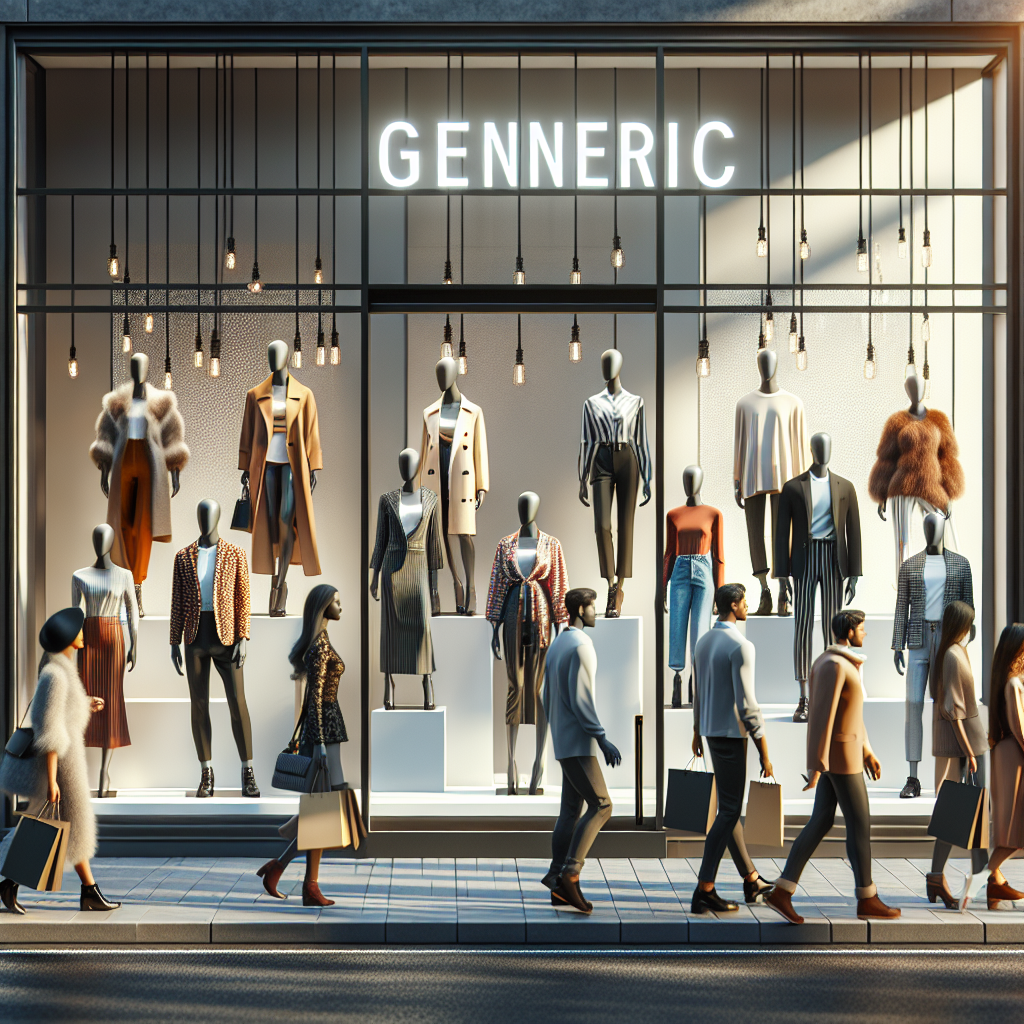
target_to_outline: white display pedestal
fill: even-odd
[[[374,709],[371,713],[371,784],[373,792],[444,792],[446,782],[446,707],[438,707],[433,710]]]

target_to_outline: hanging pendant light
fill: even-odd
[[[321,56],[318,51],[316,67],[316,88],[317,94],[316,105],[317,127],[316,125],[317,195],[316,214],[317,218],[316,245],[316,254],[314,268],[313,283],[318,286],[323,284],[323,270],[321,254]],[[317,365],[324,365],[318,361]],[[318,347],[318,358],[320,352]]]
[[[811,247],[807,237],[807,233],[806,229],[801,229],[801,234],[799,248],[799,255],[801,260],[807,260],[811,254]]]
[[[133,350],[133,345],[131,335],[130,322],[129,315],[126,310],[123,318],[122,327],[122,352],[126,355],[130,355]]]
[[[610,262],[612,267],[617,270],[623,268],[625,261],[624,252],[621,243],[620,235],[616,234],[613,238],[613,244],[610,255]]]
[[[524,362],[524,357],[521,340],[521,313],[517,317],[517,347],[513,372],[513,386],[524,386],[526,381],[526,374]]]
[[[758,351],[767,348],[767,342],[765,334],[763,329],[759,332],[758,345]]]
[[[710,376],[711,369],[710,362],[710,352],[709,341],[707,337],[706,324],[706,319],[705,322],[703,336],[699,342],[698,353],[698,357],[696,363],[696,373],[699,378],[705,378]]]
[[[79,374],[79,366],[74,337],[74,313],[71,316],[71,341],[68,362],[68,374],[70,379],[76,379]]]
[[[575,313],[570,337],[569,350],[569,362],[576,364],[580,363],[582,359],[582,349],[580,331],[577,315]]]
[[[257,294],[261,292],[263,287],[260,278],[258,262],[254,260],[251,279],[247,286],[250,293]]]
[[[931,267],[933,262],[933,250],[931,242],[931,236],[929,228],[925,228],[923,235],[923,244],[921,252],[921,266],[926,269]]]
[[[926,344],[924,361],[921,374],[925,383],[923,399],[928,400],[931,396],[931,385],[930,368],[928,358],[928,347]]]
[[[515,270],[513,276],[513,285],[525,285],[526,281],[522,255],[517,255]]]
[[[798,349],[798,344],[799,336],[796,313],[792,312],[789,327],[789,348],[790,354],[795,354]]]
[[[906,259],[908,254],[906,232],[903,222],[903,97],[903,70],[901,66],[898,77],[899,104],[898,157],[899,221],[897,248],[897,256],[901,259]]]
[[[929,182],[929,62],[928,52],[924,53],[924,130],[925,134],[924,143],[924,218],[923,245],[921,253],[921,266],[926,269],[932,266],[933,256],[929,223],[929,200],[928,196]]]
[[[337,119],[336,111],[337,99],[337,55],[332,53],[332,113],[331,117],[332,125],[332,188],[337,189]],[[341,365],[341,353],[337,323],[337,315],[335,311],[332,316],[332,326],[330,352],[330,366],[337,366]],[[337,237],[336,192],[332,192],[332,268],[337,268],[336,242]],[[336,292],[332,287],[331,294],[332,303],[337,301]]]
[[[318,255],[315,260],[315,266],[313,278],[313,283],[317,285],[322,285],[323,281],[323,275],[322,260],[320,256]]]
[[[440,349],[440,359],[453,358],[453,334],[450,319],[450,315],[446,315],[446,319],[443,331],[443,338]]]
[[[324,332],[321,325],[318,331],[315,358],[315,365],[318,367],[326,367],[326,349]]]
[[[301,335],[298,322],[298,317],[296,317],[296,328],[293,340],[293,351],[291,359],[291,364],[293,368],[300,369],[302,366],[302,346]]]
[[[796,356],[796,368],[802,371],[806,370],[808,364],[805,337],[801,334],[798,341],[798,346]]]
[[[111,190],[110,205],[110,239],[109,254],[107,262],[107,273],[112,279],[116,279],[120,273],[120,266],[115,239],[115,201],[113,197],[115,166],[115,56],[113,50],[111,54],[110,75],[110,185]]]
[[[468,371],[468,361],[466,343],[464,336],[464,316],[460,313],[460,334],[458,364],[458,371],[459,375],[465,375]]]
[[[867,273],[869,268],[869,262],[866,241],[863,235],[859,235],[856,252],[857,258],[857,271],[863,273]]]
[[[198,369],[202,368],[205,360],[202,334],[200,320],[197,314],[197,325],[195,338],[194,355],[194,367]]]
[[[337,329],[336,315],[332,326],[330,352],[330,364],[337,367],[341,362],[341,352],[339,340],[339,334]]]
[[[804,58],[801,53],[800,62],[800,118],[799,122],[800,142],[800,183],[801,193],[804,187],[804,169],[805,165],[804,148]],[[802,193],[800,199],[800,217],[801,227],[799,249],[799,256],[802,261],[809,259],[811,255],[811,246],[808,239],[808,234],[804,224],[804,197]],[[796,116],[794,110],[794,142],[795,140],[795,122]],[[796,87],[794,82],[794,95]]]
[[[906,235],[906,229],[901,226],[898,231],[897,252],[898,258],[902,259],[906,259],[908,255],[908,245]]]
[[[107,270],[109,275],[112,279],[116,279],[119,275],[120,271],[120,267],[116,244],[112,242],[110,245],[110,250],[107,265]]]
[[[756,255],[762,258],[767,257],[768,251],[768,246],[765,226],[761,225],[758,230],[758,235],[756,247]]]
[[[150,312],[146,312],[144,320],[144,329],[147,334],[153,333],[154,329],[154,315]]]
[[[164,390],[171,390],[173,386],[173,379],[170,356],[166,354],[165,358],[164,369]]]
[[[863,370],[865,380],[871,381],[875,379],[876,375],[875,348],[870,337],[867,346],[866,358]]]
[[[770,344],[774,341],[774,316],[772,308],[773,302],[771,292],[768,292],[766,300],[767,309],[764,315],[764,322],[763,326],[766,342]]]
[[[221,343],[218,329],[215,323],[211,333],[210,346],[210,356],[208,372],[211,378],[218,378],[221,373]]]
[[[931,327],[929,315],[926,311],[922,320],[920,336],[922,342],[927,343],[931,338]]]
[[[227,271],[234,271],[237,265],[237,261],[235,240],[232,236],[227,239],[227,249],[225,255],[224,266]]]
[[[581,274],[578,257],[574,255],[573,260],[572,269],[570,275],[570,284],[575,285],[581,284]]]

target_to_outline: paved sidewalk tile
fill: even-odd
[[[709,913],[689,916],[689,938],[691,943],[710,944],[758,944],[760,940],[760,925],[758,920],[746,905],[741,905],[738,911],[719,914]]]
[[[262,907],[218,909],[212,921],[211,935],[213,943],[315,942],[315,925],[322,908],[309,908],[266,905]]]
[[[984,924],[970,913],[961,914],[956,911],[932,911],[910,907],[904,907],[900,918],[892,920],[869,920],[869,937],[871,943],[983,943],[985,939]]]
[[[314,923],[313,934],[315,943],[348,944],[384,944],[386,940],[386,912],[363,909],[361,900],[353,900],[341,899],[333,906],[322,908]]]
[[[832,942],[831,927],[828,919],[819,915],[800,911],[805,920],[801,925],[794,925],[786,921],[775,911],[768,907],[756,905],[749,909],[760,925],[760,943],[765,944],[826,944]]]
[[[210,943],[212,936],[212,922],[217,910],[213,907],[203,907],[176,905],[150,905],[139,919],[137,926],[137,942],[172,943]]]
[[[994,911],[982,910],[970,910],[972,916],[983,923],[985,928],[985,942],[994,944],[999,943],[1024,943],[1024,913],[998,910]]]
[[[686,915],[679,913],[661,913],[652,911],[626,910],[618,909],[621,931],[621,943],[626,944],[684,944],[689,942],[689,923]]]

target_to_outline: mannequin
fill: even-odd
[[[692,705],[693,661],[697,641],[709,629],[716,589],[724,583],[724,529],[722,512],[704,504],[700,493],[705,475],[697,464],[684,468],[682,479],[686,499],[685,506],[671,510],[666,517],[666,542],[663,571],[663,583],[666,595],[664,611],[671,611],[669,665],[674,670],[672,708],[683,708],[681,672],[686,662],[687,639],[689,635],[690,684],[686,707]]]
[[[454,359],[445,357],[435,364],[435,375],[441,395],[433,404],[425,409],[420,462],[425,471],[422,482],[439,496],[444,549],[453,580],[457,614],[472,615],[476,613],[475,556],[476,514],[489,487],[489,476],[486,429],[482,410],[463,396],[458,388],[458,364]]]
[[[808,465],[805,419],[802,401],[796,396],[780,388],[776,378],[777,356],[773,350],[764,347],[756,353],[760,385],[737,402],[734,437],[734,495],[737,506],[745,511],[748,541],[753,573],[761,585],[761,597],[755,615],[767,615],[772,613],[772,600],[767,580],[770,566],[764,540],[766,500],[770,500],[773,544],[778,521],[779,497],[785,482],[803,473]],[[780,584],[777,614],[789,615],[789,590]]]
[[[924,550],[906,559],[900,566],[893,638],[894,662],[897,672],[906,676],[905,743],[908,772],[907,781],[900,794],[903,799],[921,796],[918,769],[923,749],[923,712],[928,679],[941,637],[941,619],[946,606],[954,601],[962,601],[973,607],[973,583],[970,565],[964,557],[946,548],[944,541],[946,519],[941,513],[925,514],[923,524],[926,546]],[[970,639],[974,639],[976,627],[971,624]],[[904,647],[908,648],[908,660],[904,659]]]
[[[305,575],[320,575],[312,501],[322,463],[316,407],[312,392],[288,374],[289,346],[280,339],[268,345],[268,362],[272,376],[248,393],[241,437],[239,463],[242,485],[252,494],[253,572],[272,575],[269,609],[271,617],[285,616],[288,589],[286,578],[292,560],[302,562]],[[308,475],[308,487],[295,481]]]
[[[212,728],[209,710],[209,686],[211,662],[224,683],[233,734],[241,763],[241,789],[243,797],[260,797],[252,766],[251,724],[244,694],[243,668],[246,658],[250,623],[249,574],[244,551],[219,537],[220,505],[212,499],[204,499],[196,506],[200,538],[175,556],[170,623],[171,660],[178,675],[187,675],[192,709],[192,733],[203,773],[196,797],[211,797],[215,794],[212,761]],[[183,656],[181,640],[184,635],[185,647]]]
[[[904,387],[910,402],[909,408],[893,414],[886,422],[877,451],[877,458],[869,476],[868,493],[877,504],[879,517],[885,522],[888,499],[892,499],[897,580],[902,565],[909,553],[912,514],[919,507],[923,514],[941,512],[949,522],[949,541],[954,549],[959,548],[952,513],[952,502],[963,494],[965,487],[963,470],[958,458],[958,445],[949,420],[941,411],[928,409],[923,403],[925,379],[915,371],[906,376]]]
[[[624,358],[617,349],[608,349],[601,356],[601,367],[606,389],[586,400],[583,411],[579,471],[579,499],[588,508],[588,483],[593,489],[594,520],[601,574],[609,586],[605,617],[619,617],[622,608],[624,579],[632,576],[633,533],[637,494],[642,479],[643,506],[650,501],[651,462],[646,427],[644,400],[623,389],[620,378]],[[612,541],[612,499],[616,502],[617,554]]]
[[[97,795],[101,798],[111,795],[109,784],[109,767],[113,749],[130,744],[123,688],[125,665],[130,672],[136,666],[139,617],[133,580],[129,571],[114,564],[110,556],[114,541],[114,531],[108,524],[100,524],[92,532],[92,545],[97,558],[93,564],[74,573],[72,579],[72,606],[83,609],[87,616],[82,630],[86,645],[78,654],[79,674],[89,696],[103,698],[104,709],[90,716],[84,744],[102,749]],[[127,614],[129,645],[126,656],[120,614],[123,608]]]
[[[812,465],[808,471],[786,483],[781,492],[775,540],[775,575],[787,599],[794,593],[794,671],[800,694],[793,722],[806,722],[808,705],[807,684],[810,669],[816,593],[820,587],[822,611],[821,618],[824,648],[831,643],[831,621],[844,605],[852,602],[862,570],[862,542],[857,495],[852,483],[829,470],[832,442],[828,433],[815,433],[811,439]]]
[[[416,450],[406,448],[398,456],[399,471],[404,482],[401,489],[382,495],[379,503],[376,543],[370,564],[374,572],[369,591],[374,599],[379,601],[378,590],[382,569],[384,573],[380,659],[385,678],[383,706],[386,710],[394,707],[394,674],[420,674],[422,678],[423,708],[431,711],[435,706],[432,679],[434,664],[430,617],[441,612],[436,574],[442,563],[441,527],[437,496],[432,490],[415,486],[420,460]]]
[[[534,724],[536,728],[535,758],[529,789],[530,795],[537,795],[544,770],[544,757],[548,726],[541,697],[552,619],[556,628],[568,620],[564,599],[568,584],[560,542],[539,529],[536,522],[541,498],[528,490],[518,498],[519,531],[499,541],[492,569],[486,616],[493,624],[492,649],[496,658],[505,661],[509,687],[506,708],[506,727],[508,754],[507,794],[518,794],[518,774],[515,758],[516,741],[520,724]]]

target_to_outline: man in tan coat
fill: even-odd
[[[790,901],[806,863],[833,826],[837,805],[842,811],[847,831],[846,851],[856,880],[857,914],[859,919],[899,917],[901,912],[882,903],[871,877],[870,808],[863,772],[876,781],[881,775],[881,767],[871,748],[863,720],[864,686],[860,675],[865,657],[861,651],[865,636],[865,613],[847,608],[834,616],[831,625],[834,641],[811,667],[807,735],[807,784],[803,790],[817,789],[811,817],[793,844],[784,871],[764,901],[794,925],[804,922]]]

